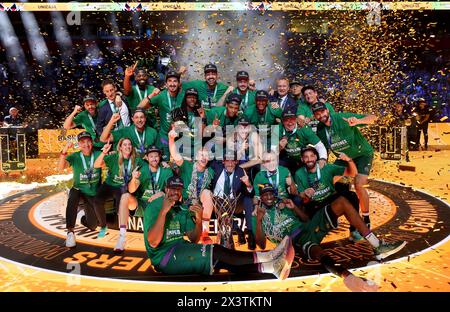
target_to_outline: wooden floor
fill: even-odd
[[[347,291],[341,280],[328,274],[302,278],[290,279],[283,281],[270,280],[233,283],[184,284],[109,280],[63,274],[46,271],[12,263],[5,259],[0,259],[0,291],[7,291],[289,291]],[[366,276],[376,281],[380,286],[380,291],[389,292],[412,291],[450,291],[450,241],[447,241],[435,249],[426,251],[407,260],[386,263],[357,270],[356,274]],[[424,151],[411,153],[411,162],[404,164],[415,167],[415,171],[400,171],[398,168],[399,162],[375,160],[371,177],[378,179],[400,183],[425,191],[449,203],[450,165],[450,151],[445,149],[440,151]],[[27,171],[18,175],[0,176],[0,188],[13,182],[27,183],[39,181],[44,182],[46,176],[55,174],[56,160],[52,159],[29,160]],[[10,193],[15,192],[12,187]]]

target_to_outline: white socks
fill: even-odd
[[[273,273],[274,271],[273,263],[272,261],[270,262],[260,263],[259,265],[259,269],[260,273]]]
[[[371,232],[364,238],[375,248],[378,248],[380,244],[380,242],[378,238]]]
[[[202,220],[202,232],[206,232],[209,233],[209,226],[210,220]]]

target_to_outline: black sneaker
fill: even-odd
[[[249,231],[247,237],[248,248],[251,250],[255,250],[256,248],[256,243],[254,235],[252,231]]]
[[[242,245],[246,244],[245,234],[244,233],[241,229],[237,229],[236,231],[238,235],[238,242],[241,246]]]

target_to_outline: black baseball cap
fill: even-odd
[[[206,73],[210,71],[218,72],[217,71],[217,66],[211,63],[210,63],[206,65],[205,65],[204,69],[204,73]]]
[[[267,100],[269,99],[269,95],[267,91],[263,90],[258,90],[256,93],[256,100],[261,99],[259,100],[267,99]]]
[[[236,76],[236,80],[239,80],[244,79],[249,80],[249,76],[248,72],[244,71],[238,71]]]
[[[234,93],[230,93],[227,97],[227,98],[226,102],[228,103],[235,102],[239,104],[240,106],[242,99],[241,95]]]
[[[308,151],[312,151],[316,156],[318,160],[319,158],[319,154],[315,147],[314,147],[310,145],[307,146],[301,150],[301,155],[302,157],[304,153]]]
[[[177,72],[173,70],[169,70],[166,75],[165,81],[166,79],[166,82],[169,78],[174,77],[178,79],[179,81],[180,79],[180,74]]]
[[[197,97],[198,99],[198,91],[194,88],[188,88],[187,90],[186,88],[185,95],[185,96],[192,95]]]
[[[161,156],[162,152],[161,149],[160,149],[154,145],[147,147],[146,152],[145,150],[145,155],[150,154],[148,153],[156,152],[160,154]]]
[[[266,184],[260,185],[260,195],[261,195],[267,192],[275,192],[275,190],[271,184],[267,183]]]
[[[145,109],[141,108],[136,108],[135,111],[134,111],[132,116],[133,116],[137,113],[140,112],[144,114],[146,117],[146,113]]]
[[[92,137],[90,133],[86,131],[84,131],[80,133],[77,136],[77,141],[79,141],[84,138],[88,138],[92,140]]]
[[[291,109],[286,110],[288,111],[283,112],[282,117],[283,119],[287,118],[296,117],[297,115],[296,116],[296,111],[295,111]]]
[[[241,116],[238,120],[238,124],[241,125],[249,125],[250,123],[250,122],[246,116],[245,115]]]
[[[294,78],[290,81],[290,84],[289,84],[291,88],[293,85],[302,85],[302,84],[298,78]]]
[[[167,186],[169,188],[183,188],[184,186],[183,180],[180,177],[176,176],[171,176],[167,181],[166,187]]]
[[[313,104],[312,103],[311,108],[312,112],[314,113],[316,112],[327,108],[325,104],[321,102],[317,102]]]
[[[97,101],[96,97],[92,95],[89,95],[83,98],[83,104],[88,101],[92,101],[97,102]]]

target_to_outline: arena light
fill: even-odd
[[[7,13],[0,11],[0,38],[2,45],[6,51],[8,63],[10,68],[14,68],[17,74],[20,78],[24,78],[26,75],[27,69],[25,57],[24,53],[20,44],[19,40],[14,31],[14,29],[7,14]]]
[[[72,54],[72,40],[68,31],[66,22],[61,12],[55,11],[50,12],[52,20],[53,28],[57,43],[64,58],[70,58]],[[54,0],[48,0],[48,2],[53,3],[57,2]]]
[[[46,65],[49,58],[49,52],[43,37],[40,32],[40,29],[33,13],[29,12],[20,12],[22,21],[26,32],[27,39],[29,44],[30,50],[34,58],[42,65]]]
[[[122,43],[120,37],[121,36],[117,22],[116,15],[115,13],[111,13],[110,16],[110,22],[112,30],[112,35],[114,40],[114,44],[113,49],[118,53],[119,53],[123,50]]]

